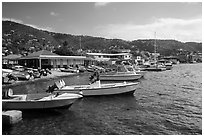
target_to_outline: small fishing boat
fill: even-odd
[[[77,68],[69,67],[70,68],[62,69],[61,68],[61,72],[66,72],[75,73],[79,73],[79,70]]]
[[[162,59],[164,60],[159,60],[158,62],[162,63],[166,66],[166,70],[171,70],[173,66],[171,61],[166,60]]]
[[[112,72],[104,73],[100,74],[100,80],[103,81],[127,81],[136,80],[140,79],[143,75],[144,74],[140,74],[136,72],[132,66],[128,66],[122,65],[123,66],[118,66],[117,70],[116,72]]]
[[[87,85],[73,85],[69,86],[65,84],[63,80],[54,83],[53,88],[55,90],[50,92],[59,93],[76,93],[81,94],[84,96],[94,96],[107,95],[124,94],[133,94],[137,88],[139,83],[140,82],[130,82],[132,83],[125,82],[117,83],[101,84],[100,81],[96,81],[95,83]]]
[[[12,95],[12,91],[11,88],[8,92],[8,95],[3,97],[2,102],[2,109],[5,110],[13,110],[11,109],[18,110],[22,110],[41,109],[47,109],[64,108],[68,108],[78,99],[82,97],[82,95],[70,93],[54,94],[50,94],[46,93],[42,94],[28,94],[16,95]]]
[[[161,63],[155,62],[151,62],[149,66],[148,64],[147,67],[143,70],[148,71],[165,71],[166,70],[166,66]]]
[[[166,66],[162,63],[158,62],[158,55],[156,54],[158,54],[156,50],[157,49],[156,38],[156,33],[155,31],[155,35],[154,48],[154,59],[147,65],[146,66],[145,70],[148,71],[165,71],[166,70]]]

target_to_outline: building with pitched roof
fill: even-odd
[[[35,52],[24,57],[20,58],[19,64],[27,67],[43,69],[44,68],[50,68],[48,69],[55,68],[60,68],[64,67],[65,68],[71,65],[74,66],[78,65],[82,65],[86,66],[88,65],[90,60],[84,56],[61,56],[46,50],[40,50],[42,51]]]
[[[5,65],[14,65],[18,64],[18,60],[21,58],[21,55],[15,54],[11,54],[2,58],[2,64]]]

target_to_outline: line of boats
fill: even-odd
[[[140,83],[136,80],[138,80],[144,76],[146,72],[141,70],[136,67],[129,65],[121,65],[120,67],[119,65],[117,71],[113,72],[110,72],[100,73],[100,75],[97,75],[96,81],[90,84],[84,85],[66,85],[64,81],[62,80],[55,82],[54,85],[49,86],[45,93],[41,94],[33,94],[13,95],[13,93],[11,89],[7,90],[9,91],[4,92],[2,102],[2,109],[5,110],[9,110],[13,109],[17,110],[34,109],[47,109],[64,108],[68,108],[77,100],[83,97],[92,96],[110,95],[123,94],[133,94],[138,87]],[[105,84],[100,81],[119,81],[121,82],[109,83]]]
[[[96,96],[105,95],[126,94],[133,94],[137,87],[139,83],[140,82],[124,82],[118,83],[102,84],[98,81],[92,84],[84,85],[74,85],[70,86],[63,84],[62,79],[60,82],[56,82],[53,86],[49,87],[48,93],[39,94],[29,94],[17,95],[13,95],[11,89],[8,90],[3,97],[2,102],[2,109],[5,110],[13,110],[11,109],[17,110],[38,109],[46,109],[65,108],[69,108],[76,100],[81,98],[85,96]],[[52,89],[54,90],[49,90]]]

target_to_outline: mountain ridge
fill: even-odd
[[[82,49],[84,55],[86,52],[97,52],[112,53],[117,52],[118,49],[130,49],[132,53],[141,52],[141,51],[154,52],[154,45],[155,39],[139,39],[131,41],[128,41],[120,39],[109,39],[101,37],[97,37],[84,35],[77,35],[67,34],[63,33],[51,32],[44,30],[40,30],[27,25],[22,24],[11,21],[2,21],[2,41],[3,53],[6,49],[6,51],[16,54],[30,53],[44,49],[63,55],[77,55],[81,54],[80,46]],[[181,49],[188,52],[202,52],[202,43],[194,42],[183,42],[175,40],[169,39],[164,40],[162,39],[156,39],[157,47],[157,51],[161,54],[167,56],[174,55]],[[80,45],[80,38],[81,40],[81,47]]]

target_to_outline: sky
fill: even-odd
[[[121,2],[15,2],[2,2],[2,20],[11,20],[37,28],[59,33],[63,33],[75,35],[85,35],[98,37],[102,37],[110,39],[116,38],[130,41],[140,39],[154,39],[155,37],[158,39],[172,39],[184,42],[202,42],[202,2],[125,2],[119,1]]]

